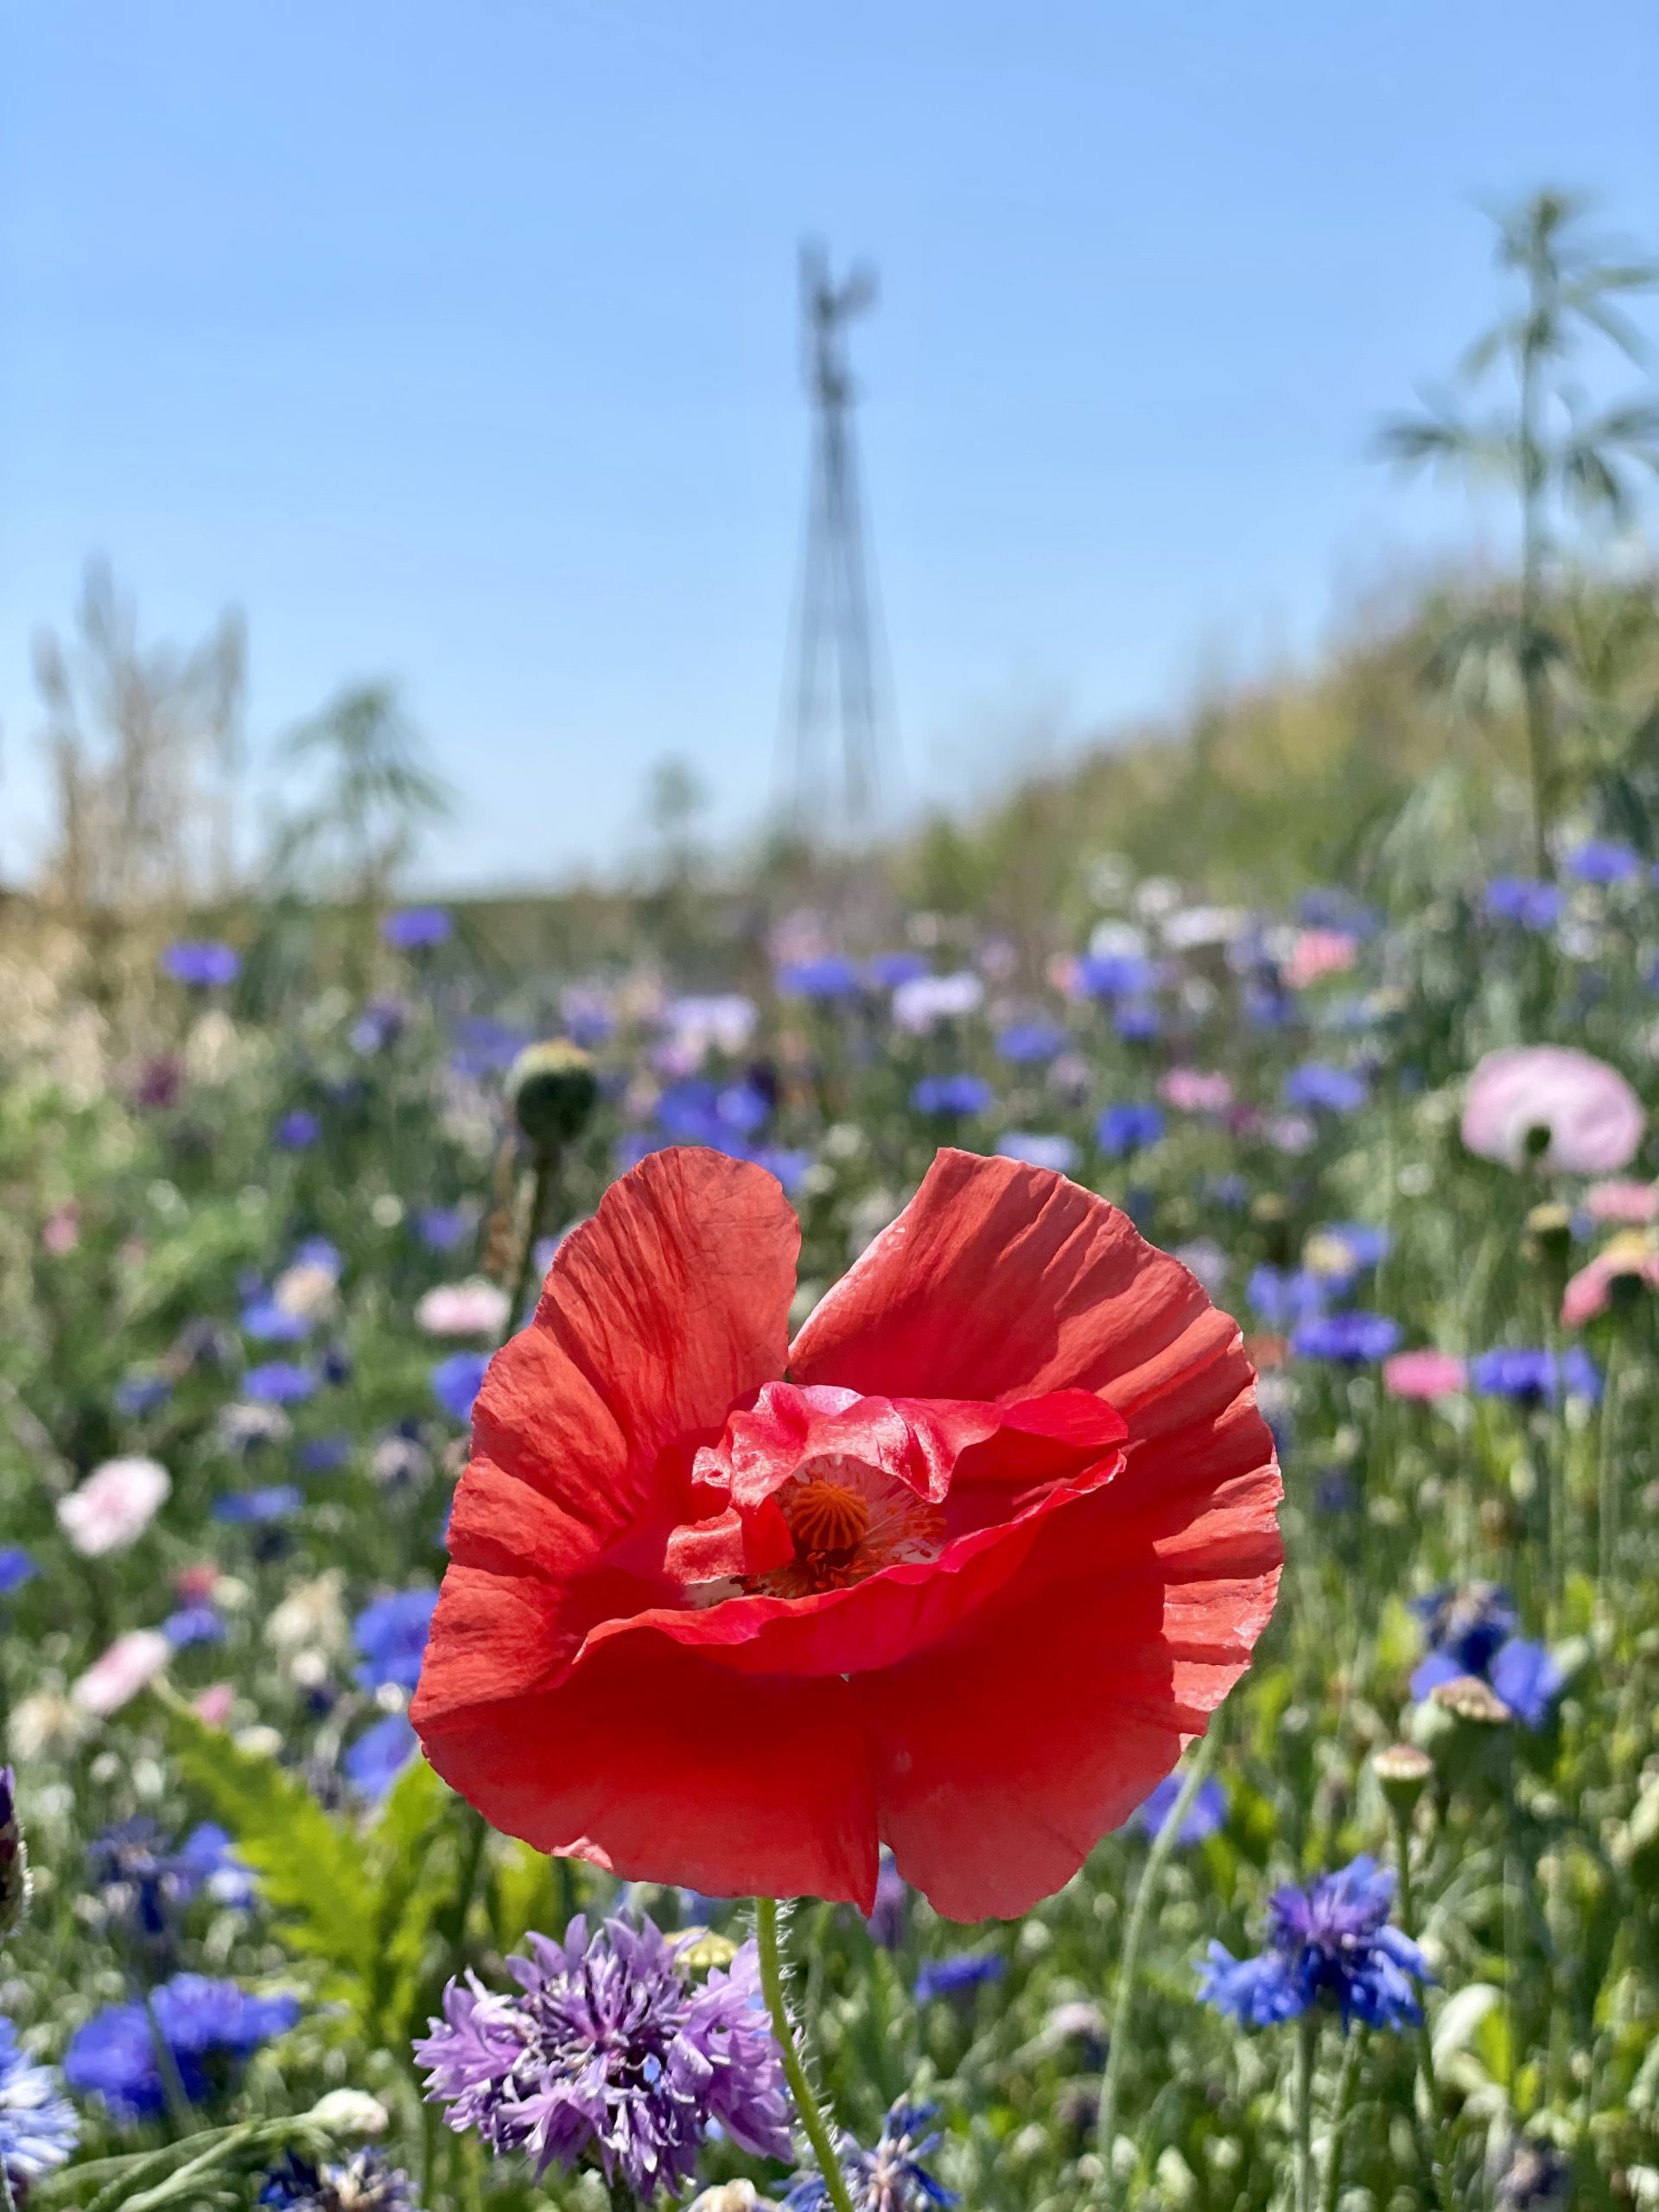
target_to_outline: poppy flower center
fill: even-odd
[[[869,1532],[872,1506],[864,1496],[826,1469],[820,1471],[809,1463],[788,1484],[779,1503],[795,1545],[798,1558],[804,1561],[850,1557]]]
[[[801,1597],[847,1587],[886,1567],[904,1561],[926,1561],[937,1558],[944,1545],[944,1526],[941,1510],[875,1466],[844,1452],[826,1452],[803,1461],[773,1495],[792,1546],[793,1557],[744,1580],[744,1588],[771,1596]]]

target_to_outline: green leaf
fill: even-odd
[[[319,1961],[333,1974],[336,1993],[355,1997],[375,1973],[378,1917],[365,1845],[351,1829],[326,1815],[302,1781],[269,1759],[241,1750],[228,1734],[205,1723],[185,1705],[170,1696],[162,1699],[170,1751],[183,1777],[234,1837],[238,1853],[258,1876],[280,1938],[294,1953]]]

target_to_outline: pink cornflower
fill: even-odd
[[[1304,989],[1326,976],[1352,969],[1357,954],[1357,941],[1346,932],[1323,929],[1311,929],[1300,931],[1282,972],[1286,984],[1294,990]]]
[[[1585,1205],[1592,1217],[1599,1222],[1631,1226],[1643,1226],[1659,1220],[1659,1184],[1627,1179],[1608,1179],[1592,1185],[1585,1193]]]
[[[1464,1360],[1431,1346],[1396,1353],[1383,1362],[1382,1372],[1385,1390],[1396,1398],[1427,1401],[1458,1395],[1467,1387],[1467,1370]]]
[[[1225,1113],[1234,1103],[1233,1085],[1224,1072],[1200,1071],[1185,1066],[1169,1069],[1157,1085],[1161,1101],[1175,1110],[1193,1113]]]
[[[99,1556],[127,1548],[143,1533],[170,1492],[170,1478],[166,1469],[154,1459],[126,1456],[105,1462],[57,1504],[57,1519],[73,1548],[84,1557]]]

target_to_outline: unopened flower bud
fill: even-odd
[[[598,1096],[597,1077],[590,1055],[567,1040],[557,1039],[531,1045],[518,1056],[507,1075],[506,1093],[519,1128],[532,1150],[540,1154],[555,1154],[583,1129],[592,1113]]]
[[[1433,1763],[1426,1751],[1414,1744],[1396,1744],[1376,1751],[1371,1763],[1389,1806],[1402,1817],[1409,1817],[1433,1770]]]
[[[367,2093],[344,2087],[327,2093],[305,2116],[309,2122],[328,2134],[345,2138],[373,2137],[384,2133],[389,2123],[388,2113],[378,2100]]]

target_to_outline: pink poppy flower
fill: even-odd
[[[1463,1359],[1430,1346],[1399,1352],[1384,1361],[1381,1371],[1388,1394],[1399,1398],[1426,1401],[1457,1395],[1467,1386],[1467,1370]]]
[[[416,1324],[429,1335],[448,1338],[499,1337],[507,1316],[511,1297],[506,1291],[481,1277],[436,1287],[423,1295],[416,1307]]]
[[[1352,969],[1357,954],[1357,941],[1348,933],[1331,930],[1312,929],[1300,931],[1282,970],[1286,984],[1294,990],[1304,989],[1326,976]]]
[[[98,1557],[128,1547],[143,1533],[170,1492],[170,1478],[165,1468],[151,1459],[133,1457],[115,1459],[100,1465],[73,1491],[59,1502],[56,1518],[74,1549],[86,1557]]]
[[[1640,1227],[1659,1220],[1659,1184],[1611,1179],[1592,1184],[1585,1193],[1585,1205],[1592,1217],[1599,1222]]]
[[[1480,1156],[1519,1167],[1531,1156],[1548,1167],[1573,1173],[1609,1175],[1628,1166],[1643,1138],[1646,1114],[1630,1086],[1615,1069],[1576,1048],[1540,1046],[1500,1049],[1484,1055],[1470,1078],[1461,1128],[1465,1147]]]
[[[171,1656],[171,1647],[164,1635],[154,1629],[129,1631],[118,1638],[70,1688],[73,1703],[96,1717],[107,1717],[129,1702],[160,1673]]]
[[[1614,1283],[1622,1277],[1635,1277],[1652,1289],[1659,1290],[1659,1251],[1641,1236],[1632,1233],[1616,1238],[1570,1279],[1565,1289],[1560,1314],[1563,1327],[1580,1328],[1605,1311],[1611,1301]]]
[[[1223,1114],[1234,1103],[1233,1086],[1225,1073],[1178,1067],[1167,1071],[1157,1086],[1162,1101],[1176,1111]]]

